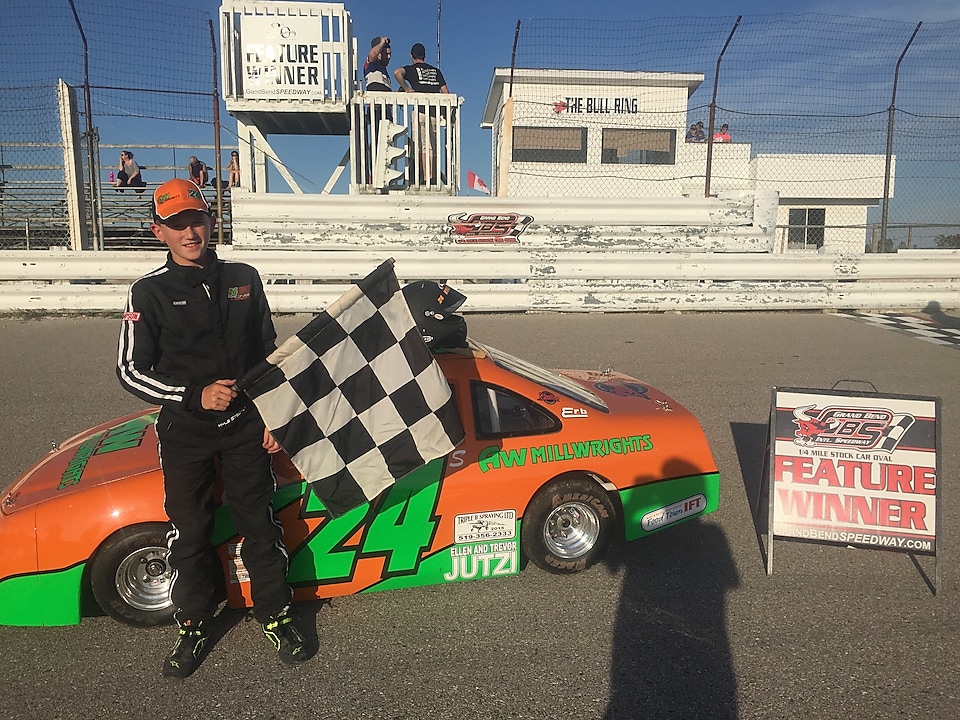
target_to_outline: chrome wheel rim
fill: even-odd
[[[600,534],[600,519],[592,507],[580,502],[566,502],[553,509],[544,523],[543,538],[547,549],[556,556],[568,559],[580,557],[590,551],[596,544]]]
[[[116,574],[116,588],[119,595],[128,605],[142,611],[155,611],[164,609],[171,604],[170,589],[173,572],[168,561],[169,550],[164,547],[146,547],[129,554],[120,564]]]

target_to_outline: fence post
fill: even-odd
[[[705,173],[705,184],[704,197],[709,199],[711,181],[714,125],[719,78],[720,64],[727,48],[742,19],[742,14],[737,19],[727,38],[727,39],[716,61],[714,83],[708,124],[707,147]]]
[[[889,198],[891,175],[895,109],[897,88],[900,66],[906,54],[923,23],[919,21],[896,63],[893,85],[891,103],[888,109],[888,118],[886,150],[882,216],[881,221],[881,238],[885,239],[887,235]]]
[[[82,42],[84,54],[84,98],[85,132],[88,159],[89,181],[89,192],[91,203],[91,211],[90,215],[93,227],[94,249],[102,250],[104,246],[104,239],[102,229],[100,203],[99,162],[94,153],[98,150],[94,139],[97,135],[92,119],[92,103],[90,90],[89,69],[89,54],[88,45],[82,25],[73,0],[68,0]]]
[[[84,210],[83,165],[78,141],[79,127],[76,103],[76,91],[60,78],[57,88],[64,170],[65,195],[71,247],[75,251],[91,250],[90,239]]]
[[[212,95],[215,156],[214,185],[216,194],[217,230],[217,246],[223,245],[224,240],[223,193],[221,182],[222,169],[221,162],[221,142],[219,104],[218,73],[217,65],[218,59],[212,19],[208,19],[208,24],[211,46],[213,69],[213,91]]]

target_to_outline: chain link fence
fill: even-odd
[[[711,193],[763,184],[779,189],[782,206],[777,229],[787,248],[818,247],[827,232],[844,232],[852,250],[889,251],[908,246],[956,246],[960,224],[960,204],[943,201],[960,194],[960,22],[914,23],[815,14],[766,16],[684,17],[638,21],[524,20],[517,24],[514,70],[552,68],[571,71],[566,85],[596,86],[597,71],[623,75],[623,88],[636,90],[635,73],[697,73],[703,78],[688,99],[686,118],[656,117],[656,107],[647,107],[650,126],[691,128],[701,123],[711,158],[702,145],[686,143],[682,132],[667,138],[651,133],[629,139],[637,163],[647,163],[643,195],[667,197],[678,191]],[[510,167],[532,194],[547,194],[562,175],[569,195],[590,195],[614,174],[604,172],[604,157],[599,163],[571,178],[568,170],[552,174],[546,161]],[[609,113],[584,126],[604,132],[602,152],[609,150],[611,162],[624,162],[623,132],[636,121],[628,114]],[[563,90],[550,88],[538,96],[514,97],[514,120],[563,111]],[[546,152],[584,159],[588,140],[579,136],[562,138]],[[830,205],[830,197],[817,197],[828,171],[834,189],[840,184],[850,204],[844,211]],[[513,159],[517,161],[517,145],[535,148],[545,144],[514,133]]]
[[[5,41],[0,44],[0,249],[71,247],[67,180],[70,158],[65,155],[65,139],[70,135],[61,125],[62,102],[58,97],[58,80],[75,89],[75,144],[66,151],[79,161],[76,173],[85,204],[78,211],[90,233],[89,246],[96,248],[149,240],[149,201],[132,192],[118,193],[111,187],[119,172],[117,147],[131,149],[149,188],[169,177],[170,147],[219,147],[215,74],[218,63],[210,15],[193,7],[162,2],[130,3],[123,0],[65,0],[55,3],[8,0],[0,4],[0,23]],[[208,159],[211,168],[220,166],[215,157]],[[143,139],[149,139],[150,147],[140,151]]]
[[[686,128],[702,121],[707,136],[728,124],[731,142],[708,142],[694,149],[682,137],[640,132],[612,114],[603,118],[602,150],[619,162],[629,144],[639,161],[657,168],[643,194],[666,197],[681,184],[685,192],[720,192],[757,182],[758,173],[780,189],[782,204],[777,233],[785,249],[816,249],[830,232],[843,232],[853,251],[888,252],[903,247],[957,247],[960,236],[960,154],[960,21],[921,24],[836,16],[785,15],[661,18],[642,21],[525,20],[518,24],[514,66],[541,73],[545,67],[577,72],[586,87],[595,81],[597,71],[684,73],[702,76],[687,102],[685,116],[663,124]],[[79,174],[86,189],[86,220],[94,230],[93,247],[109,242],[118,204],[134,206],[138,222],[148,221],[146,204],[110,190],[110,172],[116,177],[118,148],[133,150],[149,187],[170,176],[170,147],[195,147],[212,170],[221,164],[213,26],[209,13],[171,2],[131,3],[127,0],[65,0],[55,3],[10,0],[0,3],[0,21],[5,41],[0,44],[0,248],[69,246],[70,239],[57,87],[59,78],[77,89]],[[535,193],[546,194],[562,173],[567,196],[590,196],[603,184],[605,168],[570,179],[568,171],[551,175],[542,163],[533,171],[517,163],[511,171]],[[821,181],[821,159],[855,204],[841,212],[812,187]],[[565,163],[586,149],[585,135],[559,136],[548,150]],[[555,109],[560,92],[516,99],[515,123],[532,106]],[[513,149],[528,156],[542,144],[529,131]],[[670,157],[683,156],[683,163],[664,163]]]

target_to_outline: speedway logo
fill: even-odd
[[[906,432],[915,422],[914,416],[907,414],[896,414],[888,409],[841,406],[830,406],[820,409],[814,404],[794,408],[792,422],[796,425],[793,442],[800,447],[841,447],[892,453],[900,443]]]
[[[448,233],[454,237],[457,244],[519,244],[519,237],[532,222],[533,216],[510,213],[476,213],[470,214],[463,213],[448,216]]]

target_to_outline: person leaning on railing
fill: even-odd
[[[404,92],[449,93],[444,76],[439,69],[425,62],[425,47],[419,42],[411,47],[411,64],[394,70],[394,75]],[[432,186],[437,183],[436,170],[436,161],[433,144],[433,138],[437,133],[437,109],[432,107],[428,113],[425,106],[420,105],[417,111],[417,132],[416,143],[419,148],[420,166],[419,183],[423,184],[427,178]]]

